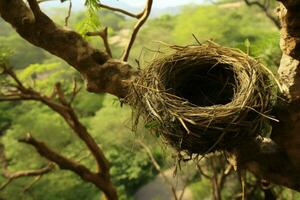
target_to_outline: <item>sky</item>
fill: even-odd
[[[161,9],[169,7],[173,7],[193,3],[198,4],[203,2],[203,0],[154,0],[153,5],[153,9]],[[108,5],[114,6],[115,7],[119,7],[123,8],[125,3],[126,4],[131,7],[136,8],[143,8],[146,2],[146,0],[101,0],[101,3]],[[45,3],[44,4],[43,2],[42,7],[46,8],[53,7],[59,7],[63,6],[61,5],[60,1],[50,1]],[[72,0],[74,10],[79,10],[83,8],[84,0]],[[62,5],[67,8],[68,2],[66,2]]]
[[[200,3],[204,1],[202,0],[154,0],[153,8],[161,8],[177,6],[192,3]],[[118,2],[123,2],[133,7],[140,7],[145,5],[146,1],[147,0],[102,0],[102,3],[107,3]]]

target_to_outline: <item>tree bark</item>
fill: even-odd
[[[135,71],[126,63],[112,59],[105,53],[94,48],[76,32],[65,28],[62,28],[57,25],[46,15],[35,7],[28,8],[26,4],[21,0],[0,0],[0,13],[2,18],[14,27],[20,36],[34,45],[40,47],[61,58],[76,69],[83,77],[86,81],[88,91],[97,93],[106,92],[112,94],[121,98],[126,96],[128,81],[135,75]]]
[[[280,97],[273,113],[280,122],[272,124],[272,133],[271,138],[273,141],[261,138],[251,139],[243,143],[237,151],[238,162],[240,167],[248,169],[258,176],[271,182],[291,188],[300,192],[300,137],[299,133],[300,127],[300,44],[300,0],[282,0],[279,11],[279,15],[281,23],[281,37],[280,44],[283,54],[278,72],[283,92],[283,99]]]
[[[281,82],[284,89],[285,94],[290,101],[298,101],[300,97],[300,1],[298,0],[291,1],[286,0],[282,0],[279,10],[279,15],[281,23],[281,35],[280,44],[283,54],[279,68],[278,73],[279,73]]]

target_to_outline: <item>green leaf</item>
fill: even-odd
[[[158,127],[159,123],[156,121],[151,121],[147,123],[143,126],[147,129],[151,129],[157,127]]]
[[[90,31],[98,31],[100,26],[101,26],[98,13],[99,9],[98,3],[99,5],[100,1],[98,0],[86,0],[85,3],[86,8],[87,6],[86,14],[85,12],[86,17],[76,25],[76,30],[81,34],[82,34],[84,37],[86,33]]]

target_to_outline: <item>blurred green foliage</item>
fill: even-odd
[[[219,5],[205,5],[203,6],[188,6],[183,8],[179,15],[164,15],[150,19],[142,29],[138,36],[129,61],[132,65],[137,66],[137,60],[143,68],[161,51],[165,51],[166,47],[160,41],[172,44],[183,45],[198,44],[192,34],[201,42],[211,39],[223,45],[239,48],[253,56],[258,58],[275,72],[280,58],[279,39],[279,33],[275,26],[256,8],[249,8],[242,5],[238,8]],[[90,94],[83,89],[79,93],[74,101],[73,106],[81,120],[86,126],[99,145],[103,148],[105,154],[112,164],[111,174],[116,185],[121,199],[131,199],[136,190],[153,178],[157,172],[153,168],[146,153],[134,142],[137,136],[131,132],[131,110],[125,105],[121,110],[119,100],[109,95]],[[59,115],[40,103],[34,102],[0,102],[0,140],[5,146],[5,153],[9,160],[9,171],[40,168],[48,162],[39,156],[34,149],[24,144],[17,143],[17,139],[24,137],[25,133],[30,132],[37,138],[46,142],[50,146],[63,154],[76,160],[82,159],[82,163],[94,169],[95,164],[84,145],[72,132]],[[56,82],[61,82],[66,93],[70,95],[72,90],[74,77],[78,82],[79,86],[84,87],[79,74],[65,63],[20,38],[5,22],[0,20],[0,59],[7,61],[18,70],[17,73],[27,86],[34,87],[44,94],[50,95]],[[0,193],[0,198],[12,200],[26,199],[60,200],[99,199],[100,193],[93,185],[83,182],[79,177],[68,171],[54,170],[56,171],[42,177],[28,192],[23,192],[24,187],[34,179],[30,178],[18,179]],[[88,31],[98,31],[100,26],[108,26],[114,55],[121,55],[124,45],[129,38],[130,31],[135,21],[118,14],[103,10],[99,10],[95,5],[99,0],[88,0],[86,3],[88,10],[72,14],[69,26],[84,35]],[[209,182],[205,179],[192,183],[190,187],[195,199],[202,199],[211,197],[211,187]],[[149,135],[144,135],[145,140],[154,151],[154,155],[164,168],[168,167],[166,160],[171,160],[170,155],[165,155]],[[52,16],[62,25],[65,20],[59,9],[52,12]],[[102,41],[97,37],[88,39],[96,47],[102,47]],[[0,84],[4,82],[4,77],[0,75]],[[4,178],[0,176],[0,184]],[[287,192],[287,199],[291,193]]]

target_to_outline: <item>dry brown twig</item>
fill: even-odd
[[[232,165],[228,164],[224,157],[220,155],[213,155],[206,157],[203,159],[198,160],[194,160],[195,163],[201,176],[210,181],[212,186],[212,196],[214,200],[221,200],[222,198],[221,193],[224,188],[224,186],[228,177],[228,176],[232,174],[233,169]],[[204,172],[202,165],[201,167],[201,163],[203,163],[205,167],[206,170]]]
[[[69,18],[71,17],[72,7],[72,0],[69,0],[69,4],[67,16],[65,18],[65,26],[68,26]]]
[[[280,22],[278,18],[272,14],[272,11],[270,11],[269,6],[270,3],[269,0],[264,0],[264,3],[262,3],[258,1],[244,0],[244,2],[245,2],[247,6],[254,6],[254,5],[259,7],[265,14],[273,23],[279,30],[280,28]]]
[[[179,196],[177,195],[176,190],[176,186],[172,183],[164,172],[161,168],[160,166],[154,157],[150,149],[144,142],[140,140],[136,140],[136,141],[146,152],[150,159],[152,163],[155,168],[163,178],[166,184],[167,183],[169,185],[175,200],[181,200],[183,197],[184,191],[185,193],[185,189],[187,185],[188,184],[185,184],[182,190],[182,191]]]
[[[106,197],[110,200],[117,200],[117,195],[116,190],[111,181],[109,171],[110,167],[109,163],[101,149],[89,133],[84,125],[80,122],[78,117],[71,106],[71,104],[79,90],[76,82],[74,85],[71,97],[71,101],[67,101],[66,97],[61,84],[56,82],[53,93],[50,97],[43,95],[31,88],[27,88],[20,80],[12,69],[3,64],[2,63],[3,73],[11,78],[17,84],[10,86],[16,89],[13,93],[8,92],[0,95],[0,101],[28,100],[32,100],[40,102],[46,105],[61,116],[77,136],[83,141],[95,160],[97,165],[97,170],[95,173],[83,165],[76,162],[56,152],[40,141],[39,141],[29,134],[23,139],[19,140],[19,141],[33,146],[39,154],[57,165],[62,169],[66,169],[71,171],[82,177],[85,181],[93,183],[97,187],[105,193]],[[12,181],[8,179],[10,183]],[[6,187],[6,185],[2,187]]]
[[[113,57],[112,53],[108,40],[108,29],[106,26],[102,31],[94,32],[87,32],[86,35],[89,36],[100,36],[102,38],[105,48],[106,52],[110,57],[111,58]]]
[[[135,25],[129,41],[122,56],[121,60],[126,61],[128,61],[128,56],[129,58],[130,51],[133,45],[138,33],[140,29],[144,24],[147,20],[151,12],[153,1],[154,0],[148,0],[146,5],[143,11],[137,14],[134,14],[125,10],[117,8],[102,4],[98,4],[98,5],[100,8],[104,8],[109,10],[121,13],[134,18],[138,19],[137,23]]]
[[[42,178],[42,175],[39,175],[35,177],[29,184],[24,187],[23,192],[29,192],[30,190],[33,186],[34,185]]]
[[[132,13],[128,11],[118,8],[113,7],[100,3],[97,5],[101,8],[107,9],[112,11],[121,13],[128,16],[139,19],[143,14],[143,11],[137,14]]]
[[[41,176],[50,172],[54,169],[54,165],[53,163],[49,163],[48,165],[40,169],[35,170],[17,171],[19,172],[9,173],[6,168],[5,166],[3,169],[3,175],[6,179],[6,180],[0,187],[0,191],[4,189],[14,180],[22,177],[26,177]]]
[[[75,99],[78,93],[81,91],[82,87],[78,87],[77,79],[75,77],[73,80],[73,88],[71,96],[69,103],[71,105]]]

